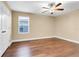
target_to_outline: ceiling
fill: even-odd
[[[31,13],[44,15],[53,16],[57,16],[65,14],[69,12],[71,12],[75,10],[79,9],[79,1],[62,1],[61,0],[62,6],[60,7],[64,8],[64,11],[55,11],[54,14],[50,14],[50,12],[49,11],[44,13],[41,12],[47,9],[43,9],[42,7],[47,6],[47,4],[51,3],[48,1],[7,1],[8,4],[11,9],[15,11],[26,12]],[[54,0],[55,3],[59,3],[60,1],[59,2],[55,1]],[[52,2],[54,1],[50,1]]]

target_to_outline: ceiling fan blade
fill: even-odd
[[[49,9],[50,8],[44,7],[41,8]]]
[[[44,13],[48,11],[48,10],[44,11],[41,13]]]
[[[59,3],[55,6],[57,7],[63,4],[61,3]]]
[[[55,10],[63,11],[65,9],[57,9]]]

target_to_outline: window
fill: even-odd
[[[29,33],[29,17],[27,16],[19,16],[18,19],[18,30],[19,34],[25,34]]]

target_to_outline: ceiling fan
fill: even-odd
[[[59,8],[60,5],[62,5],[62,3],[59,3],[55,5],[55,3],[50,3],[49,2],[48,7],[41,7],[48,10],[41,12],[44,13],[50,11],[51,11],[51,13],[52,15],[54,11],[63,11],[64,9],[63,8]]]

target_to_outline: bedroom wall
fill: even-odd
[[[61,16],[56,17],[55,24],[55,36],[59,36],[60,37],[65,38],[76,41],[79,41],[79,10],[78,10],[71,12]]]
[[[46,37],[57,36],[65,38],[76,41],[79,41],[79,10],[78,10],[71,12],[64,15],[55,17],[47,16],[39,15],[28,13],[19,12],[15,11],[12,12],[13,14],[12,13],[13,17],[13,25],[12,29],[14,29],[12,31],[13,39],[24,39],[35,38]],[[18,31],[17,33],[18,29],[17,31],[18,25],[17,20],[18,22],[18,16],[29,16],[30,18],[30,33],[28,34],[22,35],[24,34],[18,34]]]
[[[13,30],[12,31],[13,39],[25,39],[34,38],[47,37],[54,36],[54,19],[53,21],[54,17],[48,16],[38,15],[36,14],[26,13],[14,11],[13,10],[12,15],[13,21],[12,22],[13,26],[12,27]],[[25,35],[21,34],[18,34],[18,16],[29,16],[30,18],[30,33],[28,34],[23,34]]]

